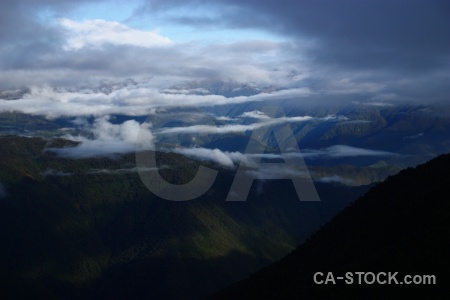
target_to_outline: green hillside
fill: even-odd
[[[158,198],[146,189],[135,170],[134,154],[108,158],[93,158],[76,160],[61,158],[47,148],[74,146],[72,142],[60,139],[50,140],[9,136],[0,137],[0,181],[7,195],[0,199],[0,262],[1,294],[7,298],[120,299],[127,298],[176,299],[196,299],[204,297],[278,259],[292,250],[310,234],[353,200],[366,191],[367,187],[350,187],[337,184],[316,184],[322,202],[299,202],[291,181],[277,180],[254,183],[247,202],[226,202],[225,198],[233,179],[233,171],[221,170],[211,190],[196,200],[184,202],[172,202]],[[196,173],[199,163],[177,154],[158,153],[158,164],[171,167],[160,170],[163,176],[180,183],[189,181]]]

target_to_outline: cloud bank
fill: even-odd
[[[304,149],[299,152],[292,152],[280,154],[262,153],[247,153],[223,151],[219,149],[209,149],[200,147],[190,148],[178,148],[173,151],[197,159],[211,161],[216,163],[225,167],[233,167],[241,163],[247,166],[252,167],[257,166],[255,159],[262,159],[275,160],[303,157],[301,158],[316,159],[345,158],[354,157],[376,157],[397,156],[398,154],[391,152],[367,149],[354,147],[343,145],[334,145],[321,150],[313,149]]]
[[[449,88],[443,84],[450,79],[449,69],[450,63],[450,6],[448,1],[438,0],[361,1],[347,0],[340,1],[324,0],[315,1],[301,0],[289,1],[263,0],[259,1],[217,0],[204,8],[215,18],[204,18],[203,15],[187,14],[169,19],[173,23],[198,29],[211,30],[218,27],[238,30],[254,29],[268,31],[291,39],[297,48],[297,56],[292,57],[292,64],[306,66],[306,72],[293,72],[293,77],[299,76],[298,84],[305,83],[313,86],[322,92],[345,92],[358,90],[363,93],[372,92],[394,95],[394,99],[428,101],[448,99]],[[205,1],[153,0],[144,3],[135,14],[137,19],[150,15],[154,17],[167,18],[176,7],[188,8],[194,5],[202,6]]]
[[[131,78],[139,82],[150,82],[155,91],[166,90],[166,94],[195,95],[203,92],[169,91],[174,84],[191,80],[227,80],[301,90],[322,94],[359,94],[365,99],[376,99],[376,95],[389,95],[389,101],[408,101],[423,102],[448,100],[450,75],[450,22],[448,2],[440,0],[356,1],[352,0],[286,1],[265,0],[257,1],[217,0],[213,1],[193,0],[159,0],[135,1],[129,5],[139,5],[133,15],[114,21],[95,18],[80,20],[75,11],[93,2],[115,7],[114,1],[62,1],[44,0],[38,1],[18,0],[1,2],[0,14],[0,89],[7,90],[31,86],[73,89],[95,86],[103,82],[119,82]],[[198,32],[199,37],[189,40],[177,41],[155,30],[160,23],[174,31],[181,28],[186,32]],[[136,28],[129,24],[148,23],[149,19],[154,20],[153,29]],[[236,39],[226,39],[221,36],[224,30],[234,31]],[[148,92],[147,99],[152,99],[156,92]],[[264,33],[263,37],[257,35],[258,31]]]
[[[104,116],[115,114],[134,116],[143,116],[151,114],[158,108],[211,106],[286,99],[304,98],[310,94],[309,89],[291,89],[259,94],[250,96],[239,96],[230,98],[220,95],[199,95],[164,93],[150,83],[141,83],[123,87],[121,86],[107,94],[101,91],[89,90],[71,91],[64,89],[56,89],[48,87],[32,88],[18,100],[9,100],[0,98],[0,112],[9,111],[17,111],[29,114],[42,115],[52,118],[63,116]]]
[[[148,149],[153,147],[153,135],[150,130],[150,124],[146,123],[140,124],[136,121],[132,120],[126,121],[121,124],[112,124],[106,116],[95,120],[91,130],[93,137],[89,138],[81,136],[66,136],[66,138],[80,142],[79,146],[67,148],[56,148],[48,149],[48,151],[52,151],[57,153],[63,157],[70,158],[83,158],[127,153],[137,151],[141,149]],[[137,140],[138,133],[141,138]]]
[[[263,121],[246,125],[236,124],[220,126],[204,125],[198,125],[182,127],[165,128],[159,129],[153,133],[161,135],[176,134],[219,134],[236,133],[240,133],[248,131],[252,131],[259,128],[267,126],[272,126],[282,124],[298,122],[303,122],[312,120],[316,118],[309,116],[285,117],[276,118],[272,118],[265,116],[267,117],[261,118]]]
[[[82,22],[78,22],[65,18],[63,18],[58,21],[67,31],[68,35],[67,42],[63,49],[67,51],[74,50],[78,50],[82,48],[89,47],[96,48],[111,45],[127,45],[141,47],[150,47],[169,45],[173,43],[169,38],[161,36],[155,32],[148,32],[136,30],[118,22],[110,22],[103,20],[86,20]]]

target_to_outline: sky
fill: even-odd
[[[76,89],[95,86],[106,82],[115,83],[130,79],[159,90],[190,80],[230,80],[262,86],[277,86],[285,89],[300,88],[307,89],[312,93],[371,93],[376,100],[399,99],[415,101],[446,100],[449,91],[450,37],[450,6],[448,1],[391,0],[361,1],[350,0],[334,1],[249,0],[245,1],[160,0],[108,1],[5,0],[0,3],[0,87],[3,91],[21,87]]]

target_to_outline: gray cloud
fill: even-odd
[[[76,22],[64,18],[57,22],[41,21],[36,13],[43,8],[53,11],[56,17],[58,11],[68,10],[86,1],[69,1],[65,5],[54,1],[8,1],[2,3],[4,10],[0,9],[0,66],[2,70],[0,74],[0,89],[6,89],[25,86],[42,85],[69,87],[76,87],[95,84],[103,80],[122,80],[126,78],[159,80],[159,89],[184,80],[212,78],[226,80],[232,78],[237,81],[274,83],[285,81],[291,71],[286,62],[282,64],[280,57],[272,56],[274,51],[285,56],[291,50],[288,44],[257,40],[249,40],[244,42],[228,44],[209,44],[205,46],[194,42],[178,44],[168,42],[166,38],[153,32],[136,30],[121,24],[98,20],[94,21]],[[272,58],[261,58],[260,54],[271,53]]]
[[[330,86],[344,79],[353,84],[378,84],[378,92],[393,93],[400,99],[422,101],[445,100],[450,91],[447,83],[450,79],[449,69],[450,63],[450,6],[447,0],[422,1],[418,0],[391,0],[368,1],[346,0],[341,1],[323,0],[316,1],[298,0],[277,1],[273,0],[250,1],[224,0],[208,1],[148,0],[140,10],[140,15],[147,13],[165,18],[170,21],[204,30],[219,28],[232,28],[236,29],[251,28],[271,32],[295,39],[297,58],[292,60],[297,65],[308,66],[308,75],[296,84],[315,82],[315,86],[322,86],[321,90],[329,92]],[[206,18],[190,13],[177,18],[171,14],[172,9],[192,6],[201,7],[210,12],[213,18]]]
[[[60,29],[52,24],[43,22],[38,13],[44,9],[54,15],[71,10],[83,3],[91,3],[95,1],[79,0],[60,1],[52,0],[42,0],[38,1],[28,0],[5,0],[0,3],[0,66],[3,71],[13,68],[18,69],[27,69],[35,63],[39,63],[39,59],[52,54],[56,53],[60,46],[64,41],[64,36]]]
[[[210,21],[210,26],[224,26],[232,28],[257,28],[294,36],[301,41],[309,40],[314,43],[312,49],[315,58],[349,66],[375,68],[384,68],[389,65],[410,69],[426,69],[432,67],[440,67],[443,61],[448,62],[448,45],[450,33],[449,4],[445,1],[398,0],[394,1],[383,0],[371,1],[344,0],[339,2],[327,0],[307,1],[290,0],[281,2],[274,0],[249,1],[227,0],[206,1],[148,0],[144,6],[148,13],[162,13],[170,11],[175,7],[191,6],[204,7],[216,13],[213,19],[200,18],[197,24],[194,19],[199,16],[191,15],[187,18],[172,19],[175,21],[193,26],[205,26],[206,21]],[[141,7],[141,13],[146,12]]]
[[[119,81],[128,78],[149,82],[160,91],[169,88],[175,83],[204,78],[249,82],[295,89],[305,88],[314,93],[343,94],[358,93],[366,100],[381,94],[390,95],[390,101],[425,101],[448,100],[450,75],[449,69],[450,61],[450,5],[445,1],[435,0],[359,1],[353,0],[285,1],[265,0],[257,1],[217,0],[213,1],[195,0],[145,0],[134,18],[158,16],[158,20],[191,26],[203,31],[226,28],[237,29],[255,29],[281,36],[283,42],[256,39],[248,35],[241,41],[232,43],[210,42],[167,43],[164,47],[154,47],[130,36],[120,39],[123,33],[114,32],[115,25],[136,36],[149,36],[150,32],[141,32],[102,21],[96,23],[109,34],[95,36],[95,31],[82,35],[83,30],[65,27],[60,23],[41,19],[38,12],[45,8],[54,17],[66,17],[67,12],[91,1],[20,0],[16,1],[6,0],[0,6],[0,89],[10,89],[23,86],[80,87],[90,86],[106,81]],[[68,43],[81,40],[81,47],[67,47]],[[185,90],[183,94],[201,94],[200,90],[196,92]],[[211,14],[204,18],[206,10]],[[88,22],[84,26],[94,26]]]
[[[132,78],[142,81],[149,81],[163,89],[181,81],[210,78],[220,80],[233,80],[243,82],[255,82],[268,85],[272,84],[283,85],[292,80],[289,78],[292,67],[282,61],[281,56],[274,57],[271,61],[266,60],[247,52],[247,56],[243,56],[240,51],[232,50],[233,44],[227,51],[227,46],[223,46],[221,51],[213,51],[200,45],[190,44],[175,44],[162,47],[147,48],[134,45],[109,45],[103,48],[93,47],[88,47],[76,50],[64,50],[62,43],[50,49],[37,50],[35,46],[25,49],[19,49],[11,47],[0,53],[0,64],[2,68],[0,88],[12,88],[20,86],[45,85],[68,87],[77,87],[95,84],[102,81],[118,81]],[[280,44],[280,52],[284,51]]]

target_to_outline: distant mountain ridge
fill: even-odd
[[[262,110],[264,105],[277,105],[283,108],[287,117],[302,116],[312,116],[312,121],[289,123],[301,149],[323,149],[335,145],[346,145],[359,148],[379,150],[397,153],[399,157],[381,158],[390,166],[396,165],[402,168],[422,163],[436,156],[450,151],[450,112],[447,107],[436,105],[396,105],[378,106],[365,103],[352,103],[345,105],[315,106],[299,108],[292,99],[283,101],[257,102],[199,108],[193,110],[183,109],[158,114],[154,116],[131,116],[114,115],[109,118],[110,123],[119,124],[132,119],[141,123],[148,117],[153,126],[151,130],[157,130],[160,126],[175,127],[197,126],[201,124],[215,126],[239,125],[257,122],[258,120],[239,117],[248,112]],[[79,125],[75,117],[49,119],[42,116],[33,116],[15,112],[2,112],[0,116],[0,135],[16,134],[20,135],[49,137],[64,136],[68,134],[89,136],[89,126],[96,120],[91,116],[85,116],[86,126]],[[206,135],[199,134],[193,143],[192,134],[166,135],[157,139],[172,143],[178,143],[185,147],[195,146],[220,149],[224,151],[244,151],[250,132],[237,132],[224,134]],[[362,166],[369,166],[379,162],[380,157],[341,157],[319,161],[319,164],[325,163],[329,165],[347,164]],[[329,116],[336,116],[340,118],[326,121],[313,118],[325,118]],[[307,164],[316,165],[315,160],[308,160]],[[310,102],[316,102],[313,96]],[[277,144],[270,144],[272,148]]]

